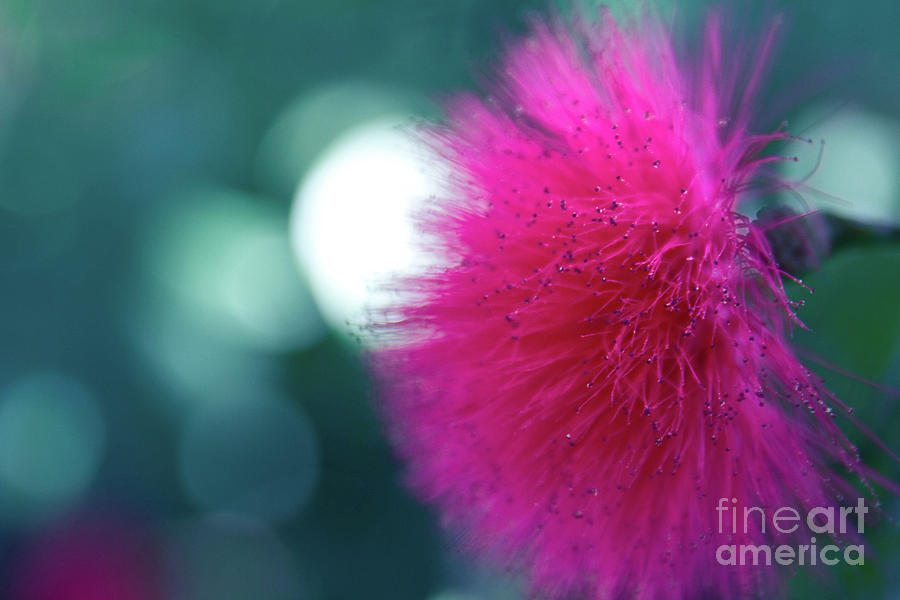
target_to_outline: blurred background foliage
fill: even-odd
[[[484,64],[495,56],[501,33],[522,31],[527,11],[545,3],[504,0],[277,0],[237,1],[4,0],[0,5],[0,360],[0,589],[4,598],[355,599],[511,600],[525,596],[516,579],[467,562],[455,553],[433,515],[408,496],[375,416],[358,345],[341,325],[351,269],[370,249],[347,235],[345,260],[322,270],[336,288],[323,284],[297,236],[308,230],[338,235],[364,202],[378,200],[375,183],[349,168],[344,175],[361,196],[325,205],[323,222],[291,223],[295,191],[365,123],[438,115],[439,99],[456,89],[474,87]],[[796,338],[808,355],[895,390],[900,386],[900,249],[877,229],[898,223],[899,10],[896,2],[772,2],[787,18],[783,45],[761,103],[773,109],[771,127],[787,115],[799,136],[827,139],[828,148],[804,196],[828,211],[867,223],[858,235],[848,235],[807,279],[817,290],[799,314],[812,328]],[[900,539],[896,499],[885,494],[885,519],[871,530],[875,556],[862,568],[836,569],[826,581],[802,572],[791,585],[795,597],[896,597]],[[816,366],[830,385],[893,450],[900,449],[898,395]],[[868,462],[896,480],[897,468],[864,436],[844,422]],[[675,3],[685,23],[697,24],[706,3],[687,0]],[[801,145],[797,177],[813,169],[821,148]]]

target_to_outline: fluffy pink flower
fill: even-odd
[[[502,564],[526,569],[536,591],[552,596],[666,598],[758,593],[778,586],[775,567],[726,567],[715,563],[719,544],[766,543],[810,544],[806,528],[792,534],[717,532],[718,499],[738,498],[741,506],[810,508],[855,503],[857,494],[833,468],[839,462],[856,471],[856,453],[830,419],[833,400],[791,351],[785,331],[796,318],[765,236],[735,210],[740,195],[773,158],[759,154],[770,142],[789,138],[781,131],[759,135],[748,132],[750,103],[771,41],[741,51],[734,61],[721,49],[718,20],[709,20],[699,65],[680,63],[665,30],[651,19],[621,29],[606,15],[598,22],[535,24],[529,39],[511,46],[489,97],[465,95],[452,101],[446,125],[429,129],[430,140],[454,167],[447,194],[425,219],[423,235],[449,266],[404,283],[412,298],[402,307],[374,361],[393,438],[408,465],[411,484],[462,535],[467,546]]]

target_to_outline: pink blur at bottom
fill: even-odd
[[[12,576],[12,589],[6,598],[14,600],[156,600],[162,597],[161,568],[156,549],[144,532],[127,521],[118,519],[83,518],[56,526],[53,531],[38,537],[25,549]]]

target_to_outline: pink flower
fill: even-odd
[[[606,15],[598,22],[535,24],[529,39],[511,46],[489,97],[463,95],[452,101],[446,125],[429,129],[432,143],[454,168],[447,194],[425,219],[423,236],[446,261],[447,268],[403,283],[413,298],[401,307],[374,362],[393,439],[408,464],[410,484],[461,534],[467,547],[496,562],[527,570],[535,590],[553,597],[693,598],[708,594],[726,597],[777,589],[780,577],[776,568],[717,564],[716,549],[723,544],[810,544],[808,529],[786,534],[756,526],[745,531],[719,530],[716,506],[735,497],[741,506],[805,509],[855,504],[856,492],[832,467],[837,461],[858,472],[856,453],[831,420],[833,399],[790,350],[786,330],[796,319],[765,236],[735,209],[740,195],[774,157],[760,154],[770,142],[789,138],[783,131],[755,135],[748,130],[752,100],[772,38],[731,58],[722,49],[718,19],[710,18],[699,65],[684,65],[674,54],[668,33],[651,19],[621,29]]]

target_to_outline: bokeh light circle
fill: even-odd
[[[265,525],[257,521],[226,513],[217,513],[205,518],[180,523],[171,528],[166,563],[166,598],[173,600],[244,600],[252,598],[271,600],[292,600],[311,597],[301,579],[296,559],[282,541]]]
[[[409,128],[410,119],[400,116],[387,116],[361,124],[344,133],[321,154],[297,190],[291,217],[291,235],[294,248],[310,280],[313,294],[324,317],[339,330],[365,322],[366,311],[377,311],[388,306],[394,294],[385,286],[394,275],[412,273],[428,267],[434,261],[416,241],[415,216],[437,192],[439,161],[415,140]]]
[[[180,448],[179,468],[183,484],[191,498],[201,507],[252,516],[266,522],[284,520],[293,516],[308,501],[316,486],[319,470],[319,451],[314,429],[300,407],[279,399],[260,396],[249,402],[230,402],[199,409],[189,422],[184,433]]]
[[[103,456],[105,429],[103,414],[94,397],[82,384],[61,373],[53,371],[39,371],[27,375],[9,385],[0,396],[0,494],[5,511],[24,512],[26,516],[39,517],[45,513],[63,509],[75,502],[91,483]],[[14,497],[19,500],[18,508],[12,507]]]

